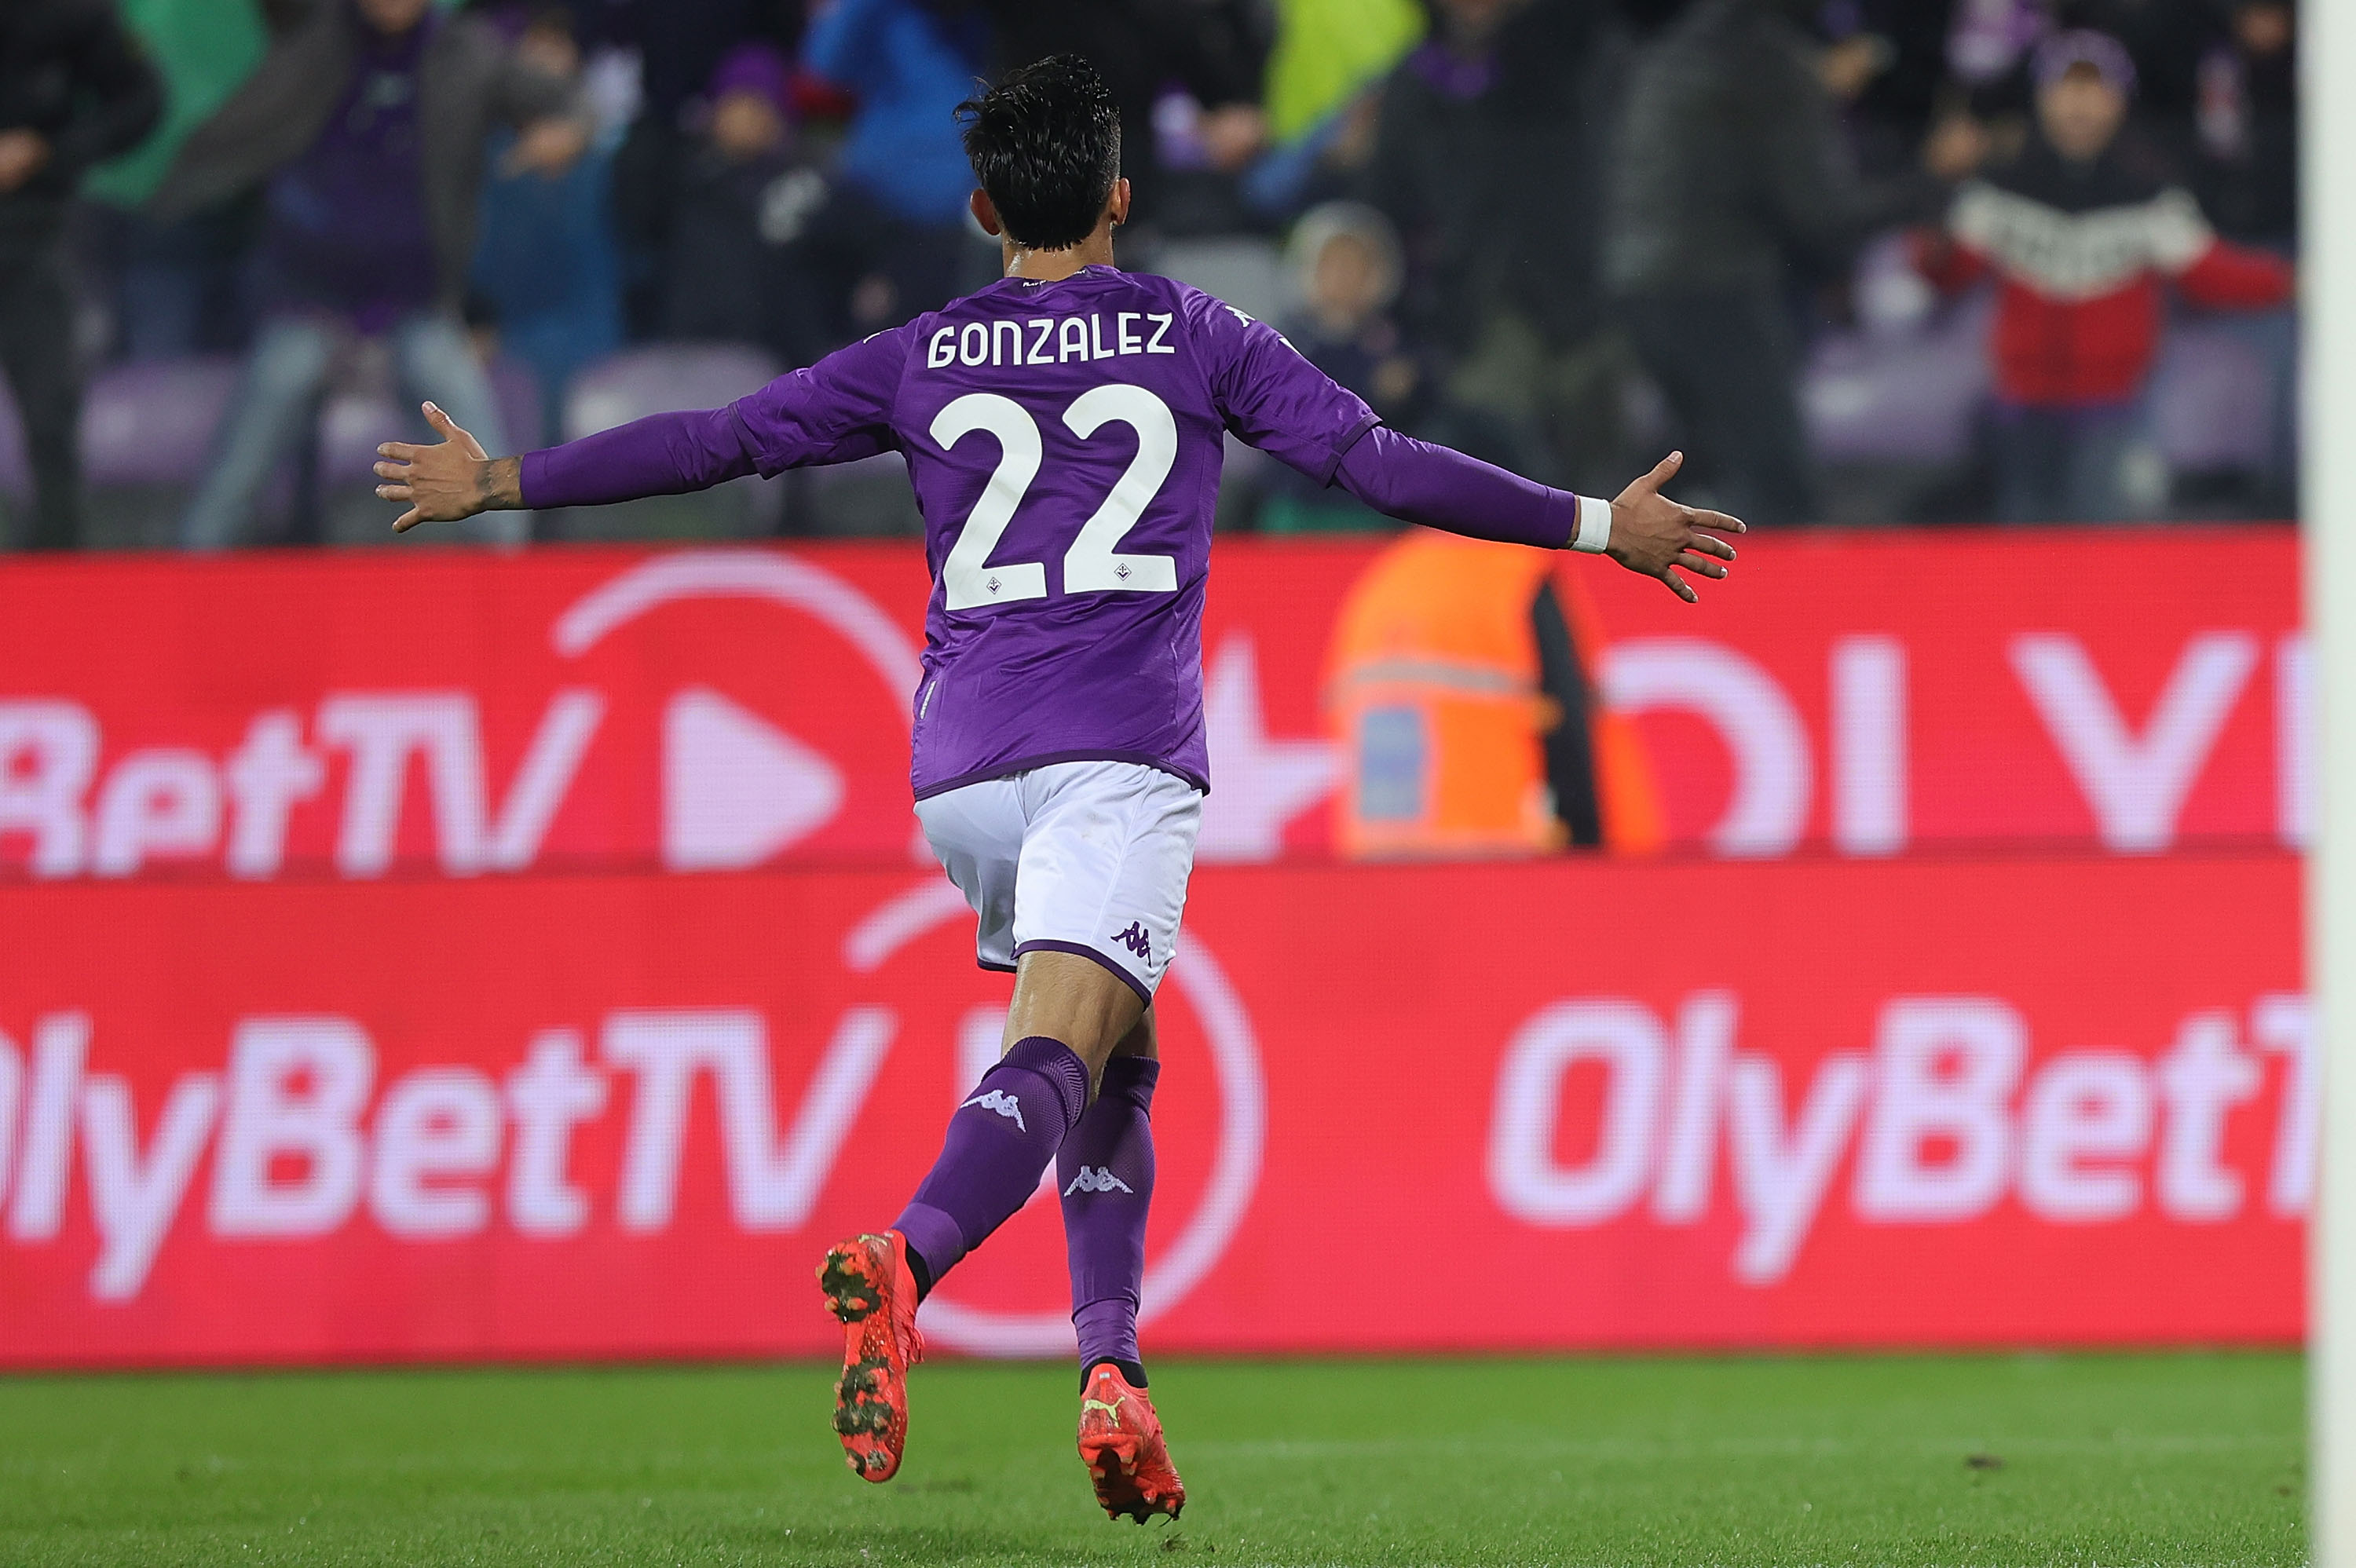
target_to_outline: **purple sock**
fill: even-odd
[[[950,1119],[942,1152],[895,1224],[936,1285],[953,1265],[1023,1207],[1087,1104],[1088,1078],[1084,1062],[1064,1043],[1043,1036],[1019,1040],[986,1074]]]
[[[1156,1172],[1149,1112],[1160,1069],[1158,1061],[1116,1056],[1106,1064],[1098,1094],[1057,1152],[1057,1175],[1066,1236],[1075,1324],[1083,1371],[1100,1361],[1115,1361],[1130,1376],[1139,1366],[1137,1326],[1147,1221]]]

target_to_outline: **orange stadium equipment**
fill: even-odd
[[[1344,779],[1334,805],[1335,846],[1345,858],[1536,854],[1565,848],[1569,836],[1557,812],[1544,750],[1547,736],[1566,720],[1565,705],[1545,690],[1533,605],[1550,581],[1569,628],[1581,683],[1590,688],[1601,636],[1576,564],[1558,556],[1417,529],[1370,563],[1343,603],[1329,652],[1326,687],[1330,720],[1344,757]],[[1664,816],[1648,758],[1633,724],[1586,702],[1588,770],[1598,801],[1603,845],[1617,854],[1648,853],[1663,842]]]

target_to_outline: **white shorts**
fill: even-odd
[[[918,801],[916,808],[930,848],[979,916],[977,959],[984,968],[1012,971],[1020,955],[1033,950],[1062,951],[1093,958],[1123,978],[1149,1002],[1170,961],[1182,914],[1200,822],[1203,796],[1192,784],[1159,769],[1133,763],[1081,762],[1052,764],[1001,779],[976,783]]]

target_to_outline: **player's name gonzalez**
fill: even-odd
[[[1176,347],[1165,341],[1175,319],[1172,313],[1118,312],[1108,318],[1099,314],[975,321],[941,326],[929,336],[926,368],[939,370],[957,364],[969,367],[1044,366],[1144,355],[1176,355]]]

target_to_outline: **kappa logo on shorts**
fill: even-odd
[[[1027,1134],[1027,1125],[1024,1122],[1017,1097],[993,1088],[965,1102],[958,1108],[980,1107],[1015,1121],[1019,1128]]]
[[[1077,1193],[1108,1193],[1116,1191],[1133,1194],[1134,1189],[1112,1173],[1108,1167],[1089,1167],[1083,1164],[1075,1179],[1064,1192],[1065,1197]]]
[[[1116,936],[1114,940],[1148,963],[1151,962],[1151,936],[1142,929],[1141,923],[1133,921],[1128,929]]]

